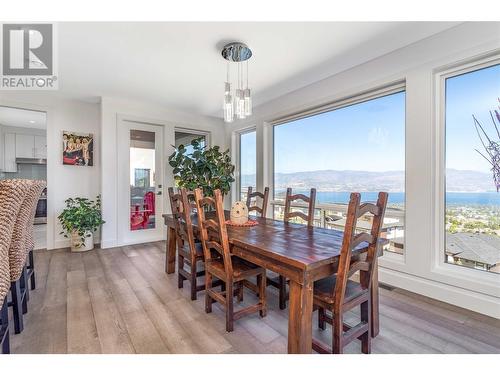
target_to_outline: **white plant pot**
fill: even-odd
[[[85,234],[85,240],[82,244],[81,238],[76,231],[72,233],[71,240],[71,251],[74,252],[81,252],[88,251],[94,249],[94,244],[93,233],[89,231],[88,230]]]

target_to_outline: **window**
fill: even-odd
[[[177,131],[176,129],[175,134],[175,146],[178,147],[182,144],[184,145],[188,154],[193,152],[193,146],[191,146],[191,142],[196,139],[201,140],[201,145],[206,145],[207,141],[207,136],[205,133],[197,132],[191,132],[188,130],[184,131],[184,130]]]
[[[274,126],[274,215],[278,220],[283,217],[283,201],[287,186],[291,187],[294,193],[309,194],[309,189],[315,187],[317,191],[315,226],[344,229],[348,201],[350,192],[361,192],[363,201],[376,201],[378,191],[389,191],[389,203],[383,227],[383,236],[391,240],[387,250],[402,254],[404,250],[405,204],[405,92],[400,90],[389,94]],[[362,231],[369,226],[367,222],[370,218],[366,217],[358,222],[358,230]]]
[[[445,81],[445,123],[446,145],[445,158],[446,162],[445,183],[445,249],[444,260],[448,263],[485,271],[500,273],[500,195],[498,191],[500,187],[500,64],[481,69],[465,72],[448,77]]]
[[[256,130],[251,131],[240,134],[240,159],[239,157],[240,165],[240,199],[245,201],[248,187],[256,188]]]

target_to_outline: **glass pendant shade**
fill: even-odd
[[[243,119],[246,117],[245,112],[244,99],[244,95],[243,90],[237,89],[235,98],[236,102],[236,115],[238,119]]]
[[[248,88],[244,90],[244,112],[245,116],[251,116],[252,114],[252,107],[251,90]]]
[[[234,109],[232,96],[228,92],[224,97],[223,109],[224,117],[224,122],[230,123],[233,122],[234,118]]]

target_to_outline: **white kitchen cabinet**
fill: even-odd
[[[47,141],[45,136],[35,136],[34,139],[34,146],[35,158],[39,158],[46,159],[47,157]]]
[[[16,150],[16,158],[47,158],[47,151],[46,138],[47,137],[43,136],[24,134],[16,134],[15,140]]]
[[[34,158],[35,137],[33,135],[21,134],[16,134],[15,144],[16,146],[16,158]]]
[[[16,133],[5,133],[4,136],[4,165],[3,172],[17,172],[16,153]]]

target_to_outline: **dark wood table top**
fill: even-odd
[[[251,216],[252,220],[258,221],[258,225],[251,227],[243,227],[227,226],[229,240],[232,245],[251,251],[257,255],[261,254],[282,263],[286,263],[294,268],[310,271],[314,269],[337,261],[342,247],[343,231],[313,227],[309,228],[304,225],[296,224],[270,219]],[[174,226],[173,216],[169,214],[163,214],[166,226]],[[361,253],[367,250],[367,243],[361,243],[352,254]],[[383,246],[389,242],[385,239],[379,239],[380,253]],[[198,222],[196,215],[193,215],[193,226],[197,229]],[[229,212],[226,210],[226,217],[229,218]]]

